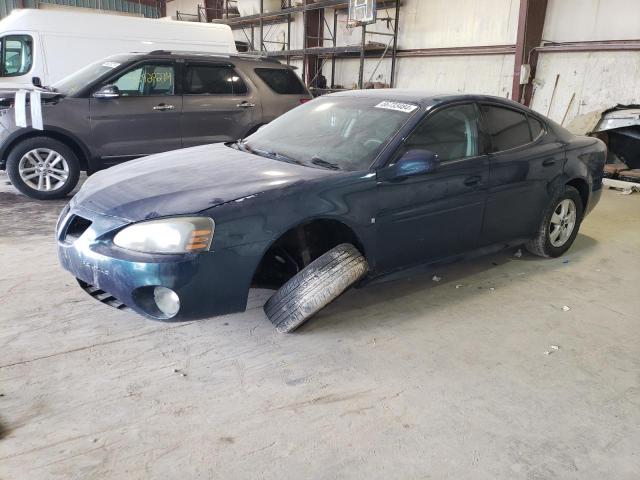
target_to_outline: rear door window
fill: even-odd
[[[186,66],[184,94],[193,95],[243,95],[247,93],[248,89],[244,81],[233,68],[225,65],[206,65],[192,64]]]
[[[279,94],[305,94],[307,93],[305,88],[301,81],[293,71],[288,69],[262,68],[256,68],[255,72],[261,80],[265,82],[273,91]]]
[[[16,76],[25,74],[30,71],[32,65],[33,53],[33,41],[31,36],[27,35],[8,35],[0,39],[0,43],[1,69],[0,76]]]
[[[111,83],[118,88],[121,96],[125,97],[173,95],[175,92],[175,74],[173,64],[164,64],[150,63],[135,67],[126,72]]]
[[[530,143],[532,140],[527,117],[524,113],[508,108],[489,105],[481,105],[483,120],[484,131],[490,137],[491,145],[491,152],[497,152],[507,150]]]
[[[535,118],[531,116],[529,116],[529,121],[531,132],[532,138],[534,141],[538,139],[545,131],[545,129],[543,125],[540,121]]]

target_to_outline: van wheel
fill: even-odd
[[[41,200],[46,200],[62,198],[74,189],[79,180],[80,168],[79,160],[73,151],[65,144],[52,138],[41,136],[23,140],[13,147],[7,159],[6,170],[11,182],[17,190],[30,197]]]
[[[341,244],[327,252],[315,260],[284,284],[265,304],[264,311],[277,330],[283,333],[289,333],[297,328],[367,274],[368,264],[360,252],[352,244]]]
[[[572,245],[578,233],[583,213],[583,206],[579,192],[574,187],[566,185],[559,189],[548,206],[536,237],[528,242],[525,246],[530,253],[543,257],[558,257],[565,253]]]

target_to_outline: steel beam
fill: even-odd
[[[530,104],[532,92],[532,81],[535,76],[535,72],[537,63],[537,52],[535,49],[541,45],[542,39],[542,35],[547,7],[547,0],[520,0],[520,5],[514,67],[513,83],[512,88],[512,99],[520,102],[526,105]],[[530,73],[528,79],[521,79],[521,73],[523,70],[523,65],[529,65]]]

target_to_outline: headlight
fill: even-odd
[[[141,222],[125,228],[116,234],[113,242],[119,247],[140,252],[149,253],[171,254],[184,253],[195,253],[208,250],[211,244],[215,225],[212,219],[205,217],[175,217]]]

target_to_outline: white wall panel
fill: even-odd
[[[543,35],[543,40],[558,42],[592,41],[603,40],[624,40],[640,38],[640,0],[549,0]]]
[[[590,53],[547,53],[540,56],[532,105],[535,110],[545,115],[549,112],[549,117],[560,122],[567,111],[566,124],[577,115],[612,106],[618,103],[626,104],[640,102],[640,52],[592,52]],[[559,74],[555,96],[553,93],[555,81]],[[575,99],[570,106],[571,97],[575,92]]]

